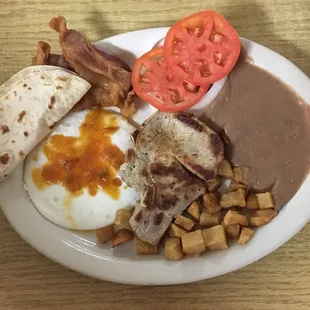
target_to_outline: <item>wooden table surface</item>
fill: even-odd
[[[92,279],[68,270],[41,255],[24,242],[10,226],[4,216],[0,212],[0,309],[8,310],[13,309],[64,309],[68,310],[89,309],[226,309],[250,310],[255,309],[310,309],[310,223],[289,242],[267,257],[238,271],[213,279],[185,285],[166,287],[143,287],[114,284]],[[42,39],[50,41],[58,52],[57,35],[47,26],[50,18],[59,14],[65,15],[73,28],[83,31],[93,41],[132,30],[170,25],[181,17],[203,9],[214,9],[220,11],[238,31],[240,35],[261,43],[282,54],[291,60],[310,76],[310,0],[208,0],[193,0],[189,1],[171,0],[95,0],[91,1],[79,0],[54,1],[30,0],[0,0],[0,84],[20,69],[28,65],[38,40]]]

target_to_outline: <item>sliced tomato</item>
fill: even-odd
[[[182,19],[170,28],[165,39],[164,46],[164,58],[168,68],[178,74],[184,79],[192,83],[200,85],[211,84],[225,77],[232,69],[236,63],[240,53],[240,40],[238,35],[234,28],[227,22],[225,18],[218,13],[213,11],[202,11]]]
[[[174,112],[187,109],[199,102],[199,101],[209,88],[209,85],[201,86],[197,86],[187,82],[183,78],[169,70],[166,65],[163,56],[163,47],[153,49],[145,54],[136,61],[132,73],[132,84],[135,91],[139,97],[152,105],[159,110],[169,112]]]

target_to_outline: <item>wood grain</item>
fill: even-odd
[[[44,257],[29,246],[15,233],[1,212],[0,217],[0,236],[1,240],[0,255],[0,309],[10,310],[21,309],[62,309],[66,310],[89,309],[184,309],[236,309],[240,310],[263,309],[297,309],[310,309],[310,224],[284,246],[260,261],[230,274],[213,279],[185,285],[166,287],[142,287],[114,284],[91,279],[68,270]],[[51,17],[61,14],[66,15],[71,27],[82,31],[93,41],[131,30],[171,25],[177,19],[203,9],[215,9],[225,15],[242,36],[249,38],[273,49],[290,59],[310,76],[310,9],[309,0],[262,0],[258,1],[244,0],[194,0],[190,1],[170,0],[149,1],[145,0],[86,0],[49,1],[33,0],[29,1],[17,0],[0,0],[0,85],[18,70],[28,65],[38,40],[43,39],[51,42],[54,50],[58,52],[57,35],[47,26]]]

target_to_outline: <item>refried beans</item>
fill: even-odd
[[[232,71],[223,89],[219,95],[209,106],[206,113],[202,118],[217,131],[221,131],[227,150],[226,158],[234,165],[248,168],[246,179],[251,189],[259,191],[271,190],[275,201],[276,209],[283,207],[295,194],[303,182],[309,171],[310,165],[310,106],[304,101],[286,85],[274,76],[249,62],[242,56]]]

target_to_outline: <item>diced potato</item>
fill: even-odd
[[[100,244],[104,244],[106,242],[110,240],[114,237],[115,233],[113,227],[113,225],[109,225],[102,228],[96,230],[96,235],[97,239]]]
[[[249,209],[258,209],[258,205],[257,196],[255,193],[250,193],[248,196],[246,206]]]
[[[256,216],[261,216],[269,219],[269,218],[273,219],[277,214],[277,213],[278,212],[273,209],[264,209],[262,210],[256,210],[255,214],[253,215]]]
[[[238,244],[245,244],[250,240],[254,233],[254,230],[250,229],[246,227],[243,227],[241,231],[240,238],[239,236]]]
[[[235,167],[233,170],[234,176],[233,178],[237,183],[246,184],[245,178],[246,170],[245,168],[241,167]]]
[[[198,255],[205,251],[205,243],[202,235],[202,231],[200,230],[195,230],[197,231],[187,233],[181,237],[182,243],[183,252],[186,254],[193,255]]]
[[[229,192],[238,191],[236,190],[241,189],[246,190],[246,186],[243,184],[237,183],[237,182],[233,180],[233,182],[232,180],[229,186],[228,191]]]
[[[113,247],[117,246],[128,241],[133,239],[134,237],[133,232],[126,229],[119,229],[121,230],[117,231],[112,241],[112,243]]]
[[[181,237],[187,233],[187,231],[177,225],[173,223],[169,226],[168,233],[169,237]]]
[[[250,225],[256,227],[262,226],[268,224],[277,214],[277,212],[273,209],[264,209],[262,210],[257,210],[254,215],[250,220]]]
[[[197,202],[195,202],[197,201],[193,202],[187,210],[188,213],[195,218],[198,222],[200,218],[200,208]]]
[[[245,191],[242,189],[238,189],[237,191],[228,193],[223,195],[220,201],[220,205],[224,208],[227,208],[236,206],[240,207],[244,207],[246,206],[245,195]]]
[[[216,194],[212,193],[207,193],[203,195],[203,199],[204,207],[207,211],[208,212],[211,214],[215,213],[221,210],[221,207],[216,196]]]
[[[133,213],[131,210],[125,209],[118,209],[115,216],[114,224],[120,227],[125,229],[132,230],[132,228],[129,222],[129,220],[131,217]]]
[[[212,179],[207,181],[207,190],[210,192],[215,192],[219,189],[221,185],[221,181],[218,179]]]
[[[207,229],[204,229],[202,232],[206,248],[208,248],[212,250],[223,250],[228,248],[226,235],[225,233],[224,226],[222,225],[218,225]]]
[[[141,255],[154,255],[158,254],[158,245],[152,245],[147,242],[144,241],[136,237],[136,254]]]
[[[227,238],[233,239],[237,239],[239,237],[240,229],[240,225],[238,224],[233,224],[231,225],[224,225],[224,227],[226,234]]]
[[[183,251],[182,253],[182,248],[181,239],[177,237],[173,237],[171,238],[167,238],[165,244],[165,256],[167,260],[177,261],[182,259],[184,255]]]
[[[267,221],[262,217],[252,217],[250,220],[250,226],[257,227],[259,227],[265,225],[269,223],[269,221]]]
[[[222,177],[229,179],[233,179],[234,176],[232,168],[230,164],[227,160],[223,160],[219,166],[218,170],[218,174]]]
[[[273,208],[274,206],[274,204],[272,196],[270,192],[266,192],[266,193],[257,194],[257,197],[259,209],[264,209]]]
[[[211,227],[219,224],[220,222],[220,218],[221,214],[220,211],[215,213],[211,214],[205,211],[203,211],[200,218],[200,225],[206,227]]]
[[[223,221],[224,225],[230,225],[239,224],[243,226],[248,226],[248,220],[246,216],[239,213],[240,212],[229,210],[224,217]]]
[[[190,231],[193,227],[195,224],[195,222],[188,218],[182,215],[178,215],[174,221],[174,223],[188,231]]]

